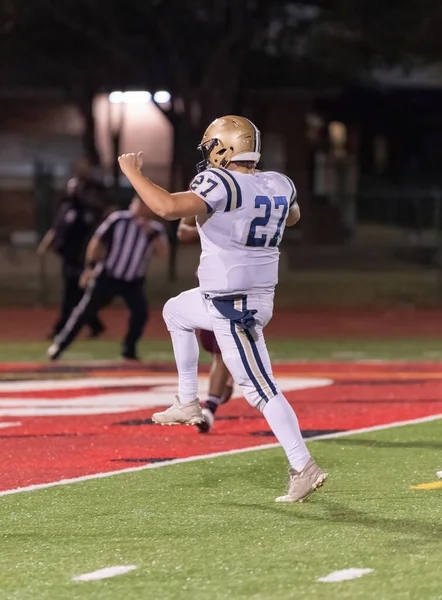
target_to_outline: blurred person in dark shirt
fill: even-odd
[[[62,330],[72,311],[84,294],[79,284],[80,277],[83,270],[86,247],[95,230],[105,216],[106,202],[106,187],[93,176],[92,164],[85,158],[77,160],[74,171],[74,176],[69,180],[56,212],[53,225],[43,238],[38,248],[38,254],[42,255],[50,248],[60,256],[62,264],[63,291],[59,317],[52,330],[51,339]],[[91,337],[96,337],[104,331],[104,326],[96,314],[89,316],[87,323],[91,331]]]

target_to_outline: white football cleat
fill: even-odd
[[[437,477],[440,479],[442,479],[442,471],[440,471],[436,473]]]
[[[288,494],[287,495],[276,498],[275,502],[301,502],[310,495],[313,491],[322,486],[328,475],[320,469],[311,457],[301,473],[292,468],[289,469],[289,474],[290,476]]]
[[[165,425],[176,425],[180,424],[195,425],[203,422],[204,418],[198,398],[193,401],[185,404],[180,403],[179,397],[176,395],[176,402],[165,411],[156,413],[152,415],[152,419],[155,423]]]

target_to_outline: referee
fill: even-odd
[[[67,347],[71,344],[90,317],[118,296],[122,297],[130,312],[128,331],[123,341],[122,352],[123,358],[137,360],[136,344],[142,334],[148,318],[148,306],[144,291],[144,278],[148,263],[153,254],[166,259],[169,253],[169,244],[164,226],[158,222],[149,218],[153,215],[143,202],[135,195],[128,210],[114,212],[106,218],[93,235],[86,252],[86,265],[79,283],[85,288],[84,294],[61,331],[54,339],[48,350],[48,355],[51,360],[56,360]]]

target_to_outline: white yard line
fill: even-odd
[[[364,568],[350,568],[346,569],[335,571],[331,573],[324,577],[321,577],[317,579],[318,582],[333,583],[345,581],[355,579],[367,574],[372,573],[374,569]]]
[[[96,571],[73,577],[72,580],[79,582],[90,581],[94,581],[113,577],[119,575],[124,574],[137,568],[138,567],[131,565],[133,566],[116,566],[104,568]]]
[[[218,457],[256,451],[278,447],[279,443],[273,443],[258,446],[232,450],[209,454],[171,460],[166,462],[156,463],[107,472],[98,473],[69,479],[65,479],[49,483],[37,484],[9,490],[1,491],[0,496],[4,496],[24,492],[32,491],[62,485],[109,477],[120,474],[134,472],[201,460],[217,458]],[[307,442],[344,437],[356,434],[366,433],[410,425],[429,422],[442,419],[442,414],[439,414],[405,421],[396,422],[364,428],[310,437],[306,440]]]

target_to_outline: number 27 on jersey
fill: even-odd
[[[251,223],[247,239],[246,246],[259,247],[276,247],[280,241],[281,228],[285,221],[288,210],[288,202],[286,196],[274,196],[272,199],[266,196],[257,196],[255,199],[255,208],[265,207],[265,212],[263,216],[258,216],[253,219]],[[273,214],[273,211],[280,211],[280,217],[277,223],[275,232],[271,238],[266,232],[258,235],[256,231],[257,227],[266,227],[268,224]]]

